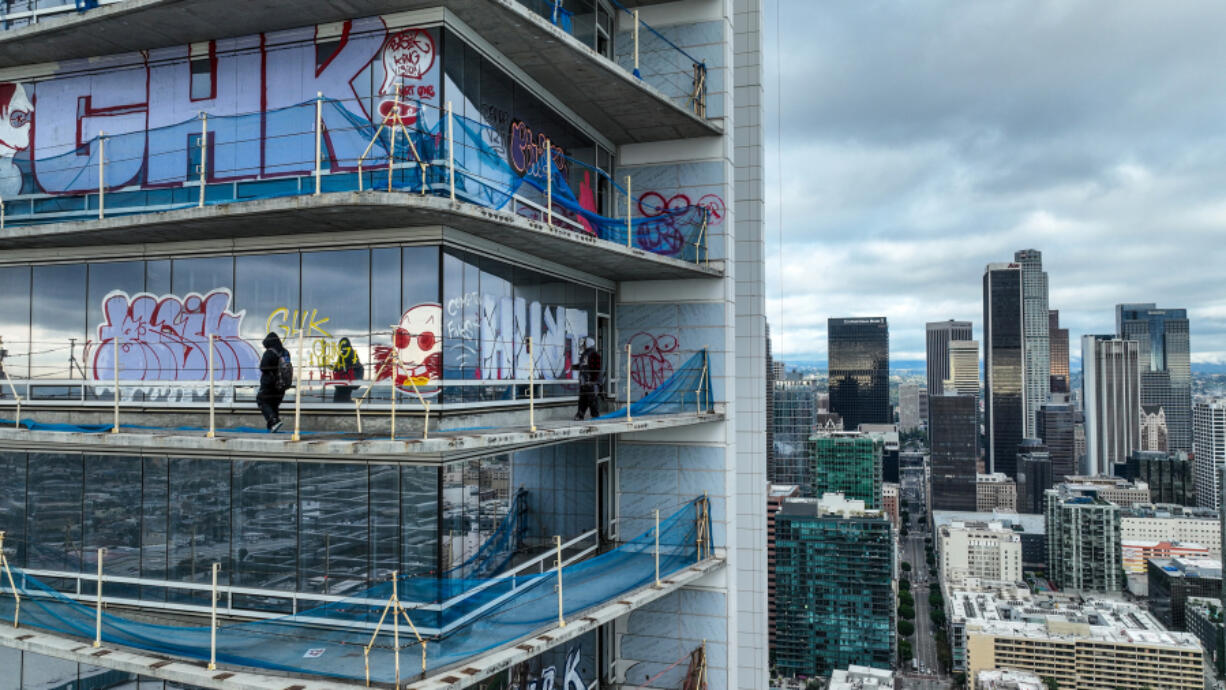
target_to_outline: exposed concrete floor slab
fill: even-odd
[[[227,667],[209,671],[203,662],[177,659],[108,644],[95,648],[89,642],[32,628],[16,628],[0,623],[0,645],[52,657],[200,687],[224,690],[321,690],[332,688],[360,688],[361,683],[333,680],[322,681]],[[425,690],[451,690],[472,686],[493,675],[578,637],[701,579],[723,567],[726,562],[721,558],[713,557],[670,575],[661,581],[661,586],[648,585],[586,611],[568,621],[565,627],[554,626],[510,643],[408,686]]]
[[[541,422],[534,431],[526,426],[519,426],[431,433],[428,439],[379,436],[336,433],[302,436],[300,441],[293,441],[290,434],[283,432],[275,435],[218,432],[216,438],[207,438],[205,431],[177,431],[122,430],[119,434],[58,431],[37,431],[8,428],[0,429],[0,447],[98,451],[127,451],[137,454],[161,453],[178,454],[182,453],[267,458],[306,458],[316,460],[368,460],[431,463],[606,435],[641,432],[723,421],[722,413],[695,414],[691,413],[596,421],[556,420]]]
[[[721,127],[697,116],[514,0],[308,0],[251,2],[247,0],[129,0],[80,13],[68,13],[30,26],[0,32],[0,68],[114,54],[299,27],[307,20],[320,23],[444,6],[580,116],[618,144],[721,135]]]
[[[514,214],[438,197],[405,193],[367,191],[284,197],[89,220],[7,227],[0,239],[0,249],[73,247],[206,240],[444,225],[550,261],[615,281],[652,280],[720,277],[724,262],[699,264],[628,247],[564,227],[553,226]]]

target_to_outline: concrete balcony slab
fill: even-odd
[[[78,14],[73,12],[25,27],[0,32],[0,68],[137,51],[298,27],[307,19],[320,23],[444,6],[581,117],[617,144],[722,135],[721,126],[698,116],[514,0],[344,0],[302,0],[253,3],[245,0],[129,0]]]
[[[427,438],[421,438],[419,430],[407,438],[390,439],[388,435],[362,435],[337,432],[307,433],[295,442],[288,433],[268,434],[218,431],[216,437],[209,439],[204,431],[125,429],[118,434],[71,431],[37,431],[10,428],[0,429],[0,447],[69,451],[99,452],[164,453],[171,455],[185,453],[237,457],[279,458],[333,461],[360,460],[387,462],[438,463],[599,436],[659,430],[722,421],[725,415],[717,412],[660,415],[587,421],[557,420],[540,422],[534,430],[525,425],[450,431],[432,431]]]
[[[243,238],[431,226],[449,227],[531,255],[613,281],[659,280],[720,277],[723,272],[722,262],[694,263],[611,242],[565,227],[535,221],[516,214],[434,196],[366,191],[283,197],[88,220],[10,227],[0,236],[0,249],[36,249]]]

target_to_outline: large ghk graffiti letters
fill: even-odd
[[[209,338],[213,336],[213,357],[214,381],[259,380],[259,355],[255,348],[239,337],[239,331],[245,312],[232,313],[229,309],[232,298],[229,289],[219,288],[204,295],[192,293],[182,297],[173,295],[157,296],[145,292],[132,296],[120,291],[111,292],[103,299],[102,310],[106,320],[97,327],[97,342],[92,344],[91,375],[96,381],[114,378],[117,354],[120,380],[148,381],[207,381],[209,377]]]
[[[585,690],[588,686],[579,672],[578,667],[581,657],[581,651],[579,647],[574,647],[568,650],[560,686],[557,682],[557,666],[550,666],[542,670],[539,679],[529,681],[524,685],[513,686],[513,690]]]

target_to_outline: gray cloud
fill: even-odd
[[[768,242],[768,313],[781,359],[825,358],[825,319],[830,316],[887,315],[895,358],[923,356],[923,322],[956,317],[981,322],[981,278],[985,263],[1010,259],[1017,248],[1042,249],[1051,284],[1051,300],[1075,342],[1082,333],[1111,331],[1115,302],[1148,301],[1191,310],[1194,359],[1226,361],[1226,295],[1218,286],[1226,253],[1226,97],[1218,75],[1226,69],[1226,42],[1220,39],[1226,5],[1205,2],[1135,3],[1082,0],[995,2],[767,2]],[[782,108],[784,147],[776,168],[778,103]],[[774,42],[776,3],[783,3],[782,41]],[[781,93],[774,84],[777,45],[782,47]],[[781,253],[778,238],[781,199],[784,235]]]

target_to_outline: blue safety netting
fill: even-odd
[[[444,631],[426,640],[426,672],[437,670],[518,640],[559,623],[558,572],[551,571],[496,578],[459,580],[399,578],[395,585],[415,626],[440,628]],[[216,632],[216,656],[218,663],[359,680],[365,677],[364,651],[392,593],[392,582],[377,585],[353,597],[289,616],[220,626]],[[652,582],[656,576],[657,548],[660,578],[699,562],[699,519],[709,521],[703,532],[710,534],[709,513],[702,508],[704,499],[695,499],[660,523],[657,536],[655,528],[602,555],[564,567],[561,576],[561,615],[568,619]],[[95,637],[96,608],[69,598],[19,568],[10,569],[20,597],[20,625],[90,639]],[[159,625],[102,612],[101,636],[104,642],[190,659],[207,660],[210,655],[210,627]],[[386,683],[394,680],[394,636],[390,613],[369,652],[370,679]],[[421,647],[403,616],[399,621],[400,664],[406,679],[422,673]],[[0,620],[12,622],[16,603],[6,577],[0,585]],[[410,604],[416,594],[428,591],[448,598],[440,607]]]
[[[457,200],[505,211],[514,197],[523,200],[512,211],[536,221],[551,222],[555,228],[658,254],[695,262],[706,259],[711,210],[700,204],[670,204],[657,195],[640,197],[635,205],[638,216],[611,217],[597,213],[597,187],[603,185],[613,197],[628,198],[628,191],[601,169],[571,157],[525,130],[506,131],[458,114],[451,116],[420,101],[400,104],[417,114],[408,122],[373,122],[358,113],[373,109],[373,103],[324,99],[319,107],[329,142],[348,141],[348,152],[368,147],[365,159],[355,154],[325,154],[318,185],[321,192],[373,191],[450,197],[453,171]],[[206,184],[204,205],[315,194],[315,100],[278,109],[208,118],[208,130],[219,134],[207,164],[211,181]],[[183,177],[184,161],[197,170],[201,151],[183,143],[200,131],[200,120],[193,119],[173,125],[105,136],[106,165],[136,176],[104,197],[107,217],[190,208],[200,204],[198,180]],[[6,199],[6,223],[19,225],[98,217],[98,188],[86,186],[82,180],[97,178],[98,137],[80,146],[37,159],[40,178],[57,179],[60,186],[84,191],[49,195],[23,193]],[[270,174],[259,175],[241,153],[262,141],[277,163]],[[28,161],[19,161],[25,177],[32,177]],[[264,136],[261,127],[278,134]]]
[[[630,415],[633,417],[657,414],[672,414],[688,412],[709,412],[712,404],[712,393],[707,349],[703,349],[694,354],[667,379],[655,389],[630,404]],[[626,416],[626,408],[622,406],[619,410],[600,416],[595,419],[614,419]]]

